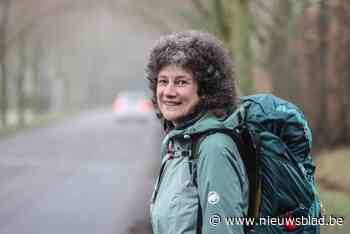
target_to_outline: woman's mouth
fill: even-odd
[[[163,101],[163,104],[167,106],[176,106],[181,104],[181,102],[171,101]]]

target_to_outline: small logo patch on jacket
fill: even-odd
[[[208,203],[213,205],[218,203],[220,199],[220,197],[218,193],[214,191],[210,191],[208,194]]]

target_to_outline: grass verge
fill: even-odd
[[[3,138],[9,137],[16,134],[16,133],[31,129],[38,127],[44,126],[47,124],[62,120],[63,119],[76,115],[79,112],[75,111],[77,112],[71,111],[73,112],[65,113],[55,113],[35,116],[30,122],[25,124],[26,125],[14,125],[7,126],[3,128],[0,128],[0,139]]]
[[[321,226],[321,233],[326,234],[346,234],[350,233],[350,174],[348,168],[350,164],[350,148],[342,148],[337,150],[323,152],[316,160],[317,169],[316,174],[317,179],[320,191],[320,194],[323,207],[323,212],[326,217],[332,216],[339,217],[343,217],[345,222],[344,225],[334,226]]]

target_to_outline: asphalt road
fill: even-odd
[[[99,110],[86,113],[72,119],[59,122],[52,125],[29,130],[6,139],[0,139],[0,234],[7,234],[98,234],[114,234],[135,233],[145,233],[143,229],[139,224],[147,220],[148,203],[158,165],[160,137],[158,124],[153,122],[129,122],[117,123],[110,112],[106,110]]]

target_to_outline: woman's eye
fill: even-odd
[[[160,81],[159,79],[157,83],[159,84],[157,85],[166,85],[167,83],[167,81],[165,80],[160,79]]]
[[[178,80],[176,83],[176,85],[181,86],[183,86],[187,84],[187,81],[183,80]]]

